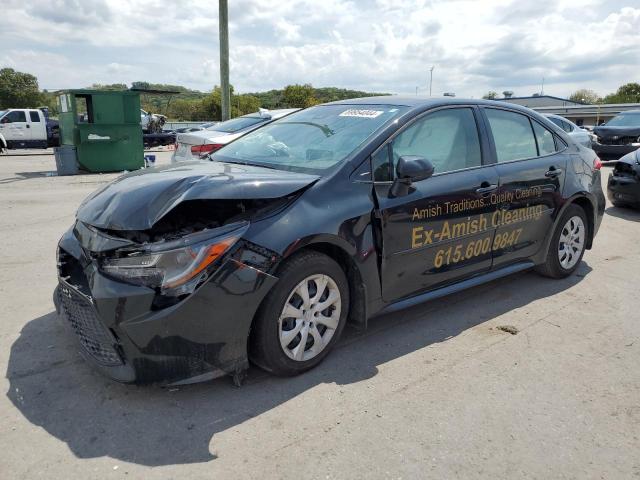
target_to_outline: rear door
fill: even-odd
[[[0,130],[3,134],[6,140],[17,141],[24,141],[29,140],[27,125],[28,125],[25,110],[12,110],[3,117],[1,121],[3,126]]]
[[[46,125],[44,119],[44,115],[40,111],[36,110],[29,110],[28,115],[28,121],[29,119],[28,128],[29,132],[28,135],[30,140],[43,141],[47,139]]]
[[[568,157],[565,153],[566,145],[549,130],[532,118],[522,113],[506,109],[483,107],[484,112],[495,156],[500,183],[496,196],[497,208],[493,223],[497,229],[493,246],[494,268],[528,259],[537,253],[542,247],[547,234],[552,228],[555,217],[562,204],[562,194]]]
[[[491,217],[496,207],[491,201],[491,195],[498,186],[498,175],[495,166],[483,164],[483,152],[489,149],[477,119],[477,109],[469,106],[441,108],[426,114],[404,128],[372,157],[378,211],[377,215],[381,223],[382,249],[381,267],[383,298],[387,302],[417,294],[480,272],[489,270],[491,266],[491,246],[495,229],[491,224]],[[398,158],[405,155],[419,155],[431,161],[435,167],[435,174],[430,178],[414,183],[409,193],[400,197],[392,197],[390,190]]]

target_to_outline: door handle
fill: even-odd
[[[487,182],[483,182],[480,187],[476,189],[476,193],[480,194],[481,195],[486,195],[496,190],[498,186],[497,184],[490,184]]]
[[[551,166],[547,172],[545,174],[546,177],[549,178],[555,178],[559,176],[562,172],[562,169]]]
[[[30,124],[29,126],[27,123],[26,128],[30,128]]]

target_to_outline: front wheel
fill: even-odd
[[[346,276],[340,266],[331,258],[317,252],[308,251],[297,255],[288,260],[278,274],[279,281],[266,298],[255,320],[250,337],[250,357],[253,362],[262,368],[277,375],[296,375],[312,368],[323,360],[337,341],[345,325],[349,306],[349,288]]]
[[[563,278],[568,276],[576,270],[584,254],[586,246],[586,241],[588,237],[587,222],[585,211],[577,205],[573,204],[568,206],[561,218],[551,240],[545,263],[537,267],[536,270],[543,275],[553,278]]]

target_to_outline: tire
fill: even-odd
[[[576,270],[580,263],[585,252],[588,235],[588,221],[584,210],[579,205],[571,204],[567,208],[560,219],[552,237],[547,254],[545,263],[536,267],[536,271],[542,275],[552,278],[564,278],[570,275]]]
[[[349,285],[345,274],[341,267],[330,257],[314,251],[304,251],[287,260],[278,273],[279,281],[263,302],[254,321],[249,341],[249,355],[252,362],[267,371],[280,376],[293,376],[304,372],[318,365],[328,354],[338,340],[345,326],[349,305]],[[316,308],[329,305],[320,312]],[[303,336],[306,340],[303,348],[301,348]],[[305,289],[308,301],[303,300]],[[285,313],[292,313],[289,317]]]

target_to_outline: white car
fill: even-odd
[[[213,126],[201,131],[178,134],[176,138],[176,149],[170,161],[175,162],[198,160],[217,150],[246,133],[292,113],[300,109],[282,109],[272,110],[260,109],[260,111],[218,123]]]
[[[592,148],[592,135],[589,131],[582,128],[565,118],[561,116],[553,114],[546,114],[545,116],[551,121],[566,132],[578,143],[588,148]]]

